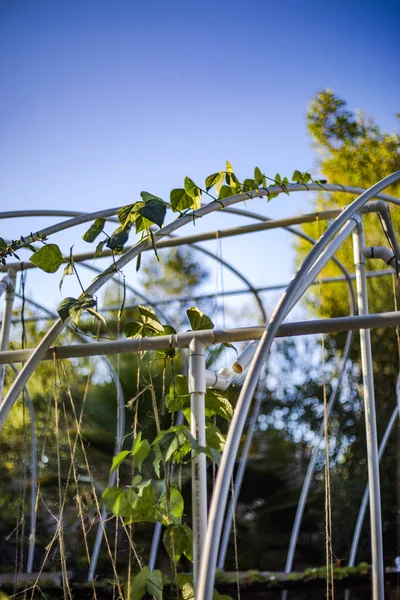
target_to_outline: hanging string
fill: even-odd
[[[126,299],[126,283],[125,276],[122,271],[118,271],[119,284],[122,277],[123,291],[122,300],[121,297],[121,285],[117,285],[118,293],[118,303],[120,307],[117,317],[117,321],[116,325],[117,329],[117,339],[120,339],[121,318]],[[116,516],[115,520],[114,541],[114,562],[117,566],[118,550],[119,520]],[[120,354],[117,354],[117,366],[116,370],[118,379],[120,378]],[[130,569],[131,565],[129,560],[128,567],[128,599],[130,596]],[[119,488],[119,471],[117,469],[115,485]],[[117,593],[117,589],[115,583],[113,583],[113,599],[115,599]],[[118,423],[119,425],[119,410],[117,407],[117,430],[119,430]],[[116,394],[117,392],[117,402],[118,400],[119,388],[117,387]],[[100,323],[98,323],[98,333],[100,330]]]
[[[326,598],[334,600],[334,577],[333,568],[334,560],[332,540],[332,518],[331,495],[330,464],[329,439],[328,406],[326,387],[325,354],[325,337],[322,333],[321,346],[322,358],[323,400],[324,446],[325,444],[325,466],[324,470],[325,488],[325,542],[326,564]],[[320,308],[322,310],[323,302],[322,277],[321,272],[318,277],[319,285]],[[320,221],[317,217],[318,239],[322,234]]]
[[[237,530],[236,523],[235,498],[234,484],[234,480],[232,477],[231,482],[231,491],[233,511],[232,512],[233,535],[234,541],[234,549],[235,569],[236,579],[237,595],[237,599],[239,600],[241,599],[240,586],[239,573],[238,550]]]
[[[76,494],[75,499],[78,510],[78,515],[80,519],[84,540],[85,552],[89,567],[90,567],[91,560],[87,537],[88,533],[84,516],[84,508],[80,491],[78,475],[76,469],[76,460],[71,461]],[[63,411],[66,428],[67,438],[71,457],[73,453],[73,445],[70,430],[68,426],[68,417],[64,397],[62,400]],[[92,578],[91,582],[94,600],[97,600],[97,594],[94,580]]]
[[[225,316],[225,302],[224,279],[223,259],[222,246],[222,242],[217,230],[216,234],[217,240],[217,251],[218,263],[217,274],[219,271],[220,292],[218,295],[218,277],[217,280],[217,297],[219,296],[221,302],[220,306],[220,310],[222,318],[222,325],[224,329],[226,327]]]
[[[397,475],[396,479],[397,481],[397,508],[396,531],[396,544],[397,550],[396,555],[400,557],[400,420],[398,421],[397,432]],[[398,309],[397,295],[399,288],[399,283],[398,272],[392,274],[392,284],[394,304],[394,309],[397,313]],[[397,402],[399,402],[400,378],[400,328],[397,324],[396,328],[396,332],[398,355],[398,370],[399,374],[396,392],[397,392]],[[400,581],[400,575],[398,575],[397,582],[397,587],[400,586],[399,579]]]
[[[59,513],[58,520],[59,525],[58,530],[59,551],[60,555],[64,600],[68,599],[72,600],[72,596],[69,584],[66,561],[66,557],[64,543],[64,508],[62,484],[61,473],[60,445],[59,426],[59,405],[58,388],[56,379],[57,369],[57,364],[54,356],[54,371],[53,384],[54,406],[54,426],[56,447],[57,469]],[[67,486],[65,489],[65,495],[67,492]],[[74,461],[71,459],[71,466]]]
[[[85,468],[91,483],[91,496],[94,501],[97,514],[102,528],[108,554],[109,555],[118,593],[119,598],[123,599],[124,598],[121,585],[118,574],[116,565],[108,537],[104,522],[102,517],[101,508],[94,482],[94,478],[90,466],[81,429],[84,409],[88,393],[93,371],[93,367],[88,375],[84,392],[82,403],[82,407],[79,415],[77,414],[71,389],[67,380],[67,396],[69,399],[76,428],[76,437],[71,460],[74,460],[76,448],[79,439],[80,448],[83,456]],[[72,470],[72,467],[70,467],[70,474]]]
[[[26,497],[27,475],[26,461],[27,451],[26,420],[26,407],[25,386],[22,391],[22,445],[21,450],[23,458],[22,463],[22,478],[19,495],[17,512],[16,539],[16,556],[15,565],[14,592],[18,591],[17,590],[19,575],[24,572],[24,549],[25,527],[25,511]],[[21,314],[21,323],[22,327],[21,334],[21,348],[24,349],[26,344],[25,306],[25,289],[26,273],[23,269],[23,263],[21,267],[20,287],[19,292],[22,299]]]

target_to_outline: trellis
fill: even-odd
[[[205,367],[205,348],[216,343],[246,341],[251,342],[232,366],[234,372],[247,373],[228,433],[226,444],[218,471],[210,507],[207,506],[206,456],[203,452],[192,459],[193,569],[197,600],[211,600],[217,564],[223,568],[232,518],[260,408],[259,403],[255,404],[235,484],[234,498],[227,510],[229,489],[240,441],[262,366],[267,359],[273,340],[278,336],[290,336],[341,331],[348,331],[341,371],[327,407],[328,417],[337,396],[352,341],[352,331],[360,330],[366,421],[368,468],[368,489],[364,495],[351,550],[350,564],[354,564],[360,532],[369,496],[371,520],[372,583],[374,600],[384,600],[384,575],[379,475],[379,462],[399,412],[397,403],[379,448],[377,442],[372,364],[369,329],[373,327],[394,327],[400,325],[400,316],[398,312],[369,315],[366,285],[366,259],[382,258],[398,276],[400,251],[390,218],[387,203],[400,205],[400,200],[382,193],[384,189],[400,180],[400,172],[396,172],[366,191],[353,187],[314,183],[277,185],[240,194],[212,202],[160,229],[154,236],[157,249],[188,244],[202,252],[210,253],[194,244],[217,237],[215,231],[177,238],[167,237],[192,220],[222,209],[257,219],[259,223],[217,231],[218,238],[282,227],[314,245],[284,293],[265,328],[253,327],[225,330],[219,329],[185,332],[158,337],[57,346],[52,345],[70,319],[57,319],[36,349],[8,350],[9,336],[17,273],[21,270],[21,263],[12,263],[0,269],[7,273],[0,283],[0,292],[6,292],[0,343],[1,388],[3,384],[5,364],[25,363],[0,406],[0,424],[4,423],[10,410],[40,361],[56,357],[108,356],[116,353],[175,348],[188,349],[189,390],[191,401],[191,432],[200,446],[205,446],[204,399],[207,385],[222,389],[230,385],[231,375],[224,373],[209,373]],[[348,284],[350,301],[349,317],[283,324],[284,320],[330,260],[335,260]],[[263,195],[306,191],[345,192],[359,196],[342,211],[332,210],[286,219],[269,220],[261,215],[230,208],[234,204]],[[23,216],[68,216],[72,218],[38,232],[43,237],[98,218],[112,219],[118,208],[81,215],[67,211],[4,212],[0,218]],[[315,446],[302,490],[285,568],[286,574],[291,572],[300,525],[319,449]],[[366,248],[363,231],[363,215],[369,212],[379,212],[391,248]],[[155,241],[146,239],[128,250],[90,285],[86,292],[92,296],[120,269],[142,252],[151,248]],[[355,301],[350,274],[333,255],[349,237],[353,236],[358,311],[360,316],[355,316]],[[295,229],[293,225],[331,218],[335,219],[317,242]],[[214,256],[241,279],[255,297],[261,312],[265,314],[258,290],[234,267]],[[120,452],[123,427],[123,398],[119,390],[119,430],[115,452]],[[102,532],[100,527],[89,579],[93,578]],[[74,256],[75,262],[82,262],[93,257],[93,252]],[[31,543],[28,571],[32,566],[34,544]],[[117,388],[119,379],[108,360]],[[33,268],[34,264],[24,263],[23,269]],[[31,537],[34,541],[34,516]]]

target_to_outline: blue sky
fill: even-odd
[[[166,198],[171,188],[180,187],[186,174],[199,181],[231,160],[240,178],[249,177],[256,164],[269,175],[313,168],[316,161],[305,126],[306,106],[320,88],[328,87],[347,101],[350,109],[361,109],[372,115],[382,127],[392,132],[396,126],[395,114],[399,111],[400,8],[397,1],[280,2],[258,1],[146,2],[142,1],[0,0],[0,194],[2,210],[34,208],[66,208],[91,211],[135,201],[142,189]],[[289,277],[293,267],[290,240],[284,234],[268,237],[258,235],[244,244],[224,240],[222,254],[246,272],[256,285],[281,282]],[[260,202],[248,207],[270,216],[287,216],[308,209],[305,195]],[[0,225],[5,238],[33,230],[33,221],[15,224],[3,221]],[[240,224],[223,215],[197,226],[198,230]],[[66,251],[74,240],[78,251],[83,247],[78,238],[60,238]],[[224,279],[226,288],[238,287],[238,283],[228,274]],[[281,260],[275,260],[278,244]]]

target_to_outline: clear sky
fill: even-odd
[[[315,156],[306,131],[305,116],[308,104],[318,90],[327,86],[347,101],[350,109],[359,108],[372,115],[382,127],[390,131],[396,127],[395,113],[399,112],[400,6],[398,0],[280,1],[215,1],[67,0],[0,0],[0,209],[65,208],[89,211],[134,202],[143,189],[165,198],[171,188],[181,186],[185,175],[202,182],[205,176],[222,168],[228,158],[241,178],[249,177],[256,165],[272,177],[277,172],[290,176],[294,169],[306,170],[315,167]],[[281,282],[288,278],[293,267],[289,238],[283,234],[272,238],[258,235],[248,242],[253,248],[249,255],[237,241],[223,241],[223,255],[248,273],[255,285]],[[307,198],[295,195],[247,206],[248,210],[259,209],[269,216],[289,216],[307,208]],[[26,233],[39,226],[39,221],[14,224],[3,221],[0,225],[4,237]],[[213,219],[212,228],[233,225],[233,221],[226,215]],[[226,274],[226,288],[238,287],[236,280]],[[66,251],[71,241],[63,239]]]

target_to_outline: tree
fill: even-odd
[[[336,96],[329,89],[318,93],[310,105],[307,117],[308,127],[319,156],[319,168],[329,182],[366,188],[400,168],[400,134],[385,132],[369,117],[360,112],[354,113],[346,109],[346,102]],[[355,442],[349,445],[337,472],[339,476],[335,485],[342,508],[338,507],[337,518],[343,518],[345,509],[347,522],[356,516],[366,478],[364,417],[354,411],[354,424],[348,431],[349,439],[354,436]],[[397,357],[399,353],[395,330],[372,330],[372,337],[377,404],[378,436],[381,437],[395,405],[395,385],[399,367]],[[385,527],[384,539],[386,560],[392,562],[396,549],[396,492],[392,477],[396,470],[396,436],[392,436],[381,467],[381,477],[383,512]],[[313,311],[326,317],[336,317],[348,314],[348,296],[346,283],[336,283],[317,290],[314,294],[310,305]],[[398,293],[397,284],[390,276],[368,279],[368,292],[371,312],[394,310]],[[367,246],[388,246],[377,214],[370,214],[364,220]],[[347,205],[351,201],[347,193],[334,193],[329,196],[321,194],[316,197],[313,209],[318,210]],[[336,255],[350,271],[354,272],[351,238]],[[303,230],[317,239],[327,225],[318,222],[304,226]],[[390,209],[395,231],[400,231],[400,209],[391,205]],[[332,276],[341,274],[332,261],[323,272],[323,276]],[[369,261],[368,270],[382,270],[382,261]],[[386,190],[389,195],[400,196],[400,183]],[[357,335],[352,360],[359,361],[358,335]],[[299,243],[298,254],[303,257],[309,249],[305,244]],[[340,349],[344,334],[332,337]],[[364,547],[367,553],[369,544],[364,538]]]

